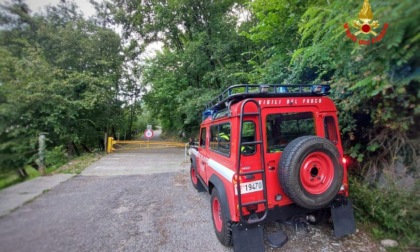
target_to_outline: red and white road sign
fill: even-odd
[[[149,139],[153,137],[153,131],[150,129],[146,129],[144,132],[144,138],[145,136],[148,140]]]

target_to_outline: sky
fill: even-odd
[[[39,12],[44,7],[47,5],[56,5],[61,1],[59,0],[26,0],[26,2],[31,10],[34,12]],[[74,0],[78,6],[85,16],[86,17],[88,17],[96,13],[95,12],[95,11],[91,4],[90,4],[88,0]],[[10,0],[0,0],[0,4],[5,4],[6,2],[10,2]]]
[[[50,5],[56,5],[61,1],[59,0],[26,0],[26,2],[31,10],[32,10],[32,13],[41,11],[45,6]],[[95,14],[95,10],[88,0],[72,0],[78,5],[80,12],[81,10],[86,18],[91,16]],[[162,47],[161,43],[155,42],[157,43],[152,43],[151,45],[147,46],[146,51],[143,55],[143,59],[146,58],[153,57],[156,53],[156,51],[160,51]],[[0,4],[4,4],[8,2],[10,2],[10,0],[0,0]],[[121,33],[121,28],[115,28],[115,29],[117,33]]]

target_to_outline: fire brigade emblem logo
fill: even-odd
[[[372,22],[373,18],[373,14],[368,0],[364,0],[364,3],[362,8],[360,12],[359,13],[359,17],[360,21],[358,20],[354,20],[353,25],[355,28],[360,29],[354,35],[358,35],[361,33],[366,34],[370,33],[377,37],[377,33],[372,30],[376,29],[379,25],[379,24],[377,20]]]
[[[363,45],[367,45],[381,41],[386,32],[389,24],[385,23],[382,30],[378,37],[378,33],[375,31],[380,25],[378,20],[373,20],[373,13],[370,5],[369,0],[364,0],[363,6],[358,15],[359,20],[353,20],[352,26],[358,30],[353,35],[347,22],[344,26],[346,30],[346,36],[355,42]],[[371,39],[366,40],[360,39],[358,40],[357,36],[362,34],[365,35],[370,35],[376,36]]]

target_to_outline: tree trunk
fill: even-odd
[[[67,145],[67,152],[69,156],[73,157],[75,154],[75,152],[72,142],[68,142]]]
[[[73,142],[72,141],[72,145],[77,156],[80,156],[80,151],[78,150],[77,145]]]
[[[130,110],[130,114],[128,130],[128,138],[130,141],[133,137],[132,131],[132,127],[134,119],[135,113],[135,105],[133,105]]]
[[[86,144],[82,144],[82,148],[88,153],[92,153],[92,152]]]
[[[115,126],[112,126],[111,130],[111,134],[114,139],[117,139],[116,134]]]
[[[19,175],[20,178],[24,179],[28,177],[28,175],[25,169],[23,168],[19,168],[17,171]]]

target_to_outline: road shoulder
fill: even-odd
[[[39,177],[32,180],[26,181],[7,188],[1,191],[0,192],[0,216],[6,215],[13,211],[13,210],[34,199],[45,192],[47,190],[49,190],[61,183],[75,176],[75,174],[55,174],[57,175]]]

